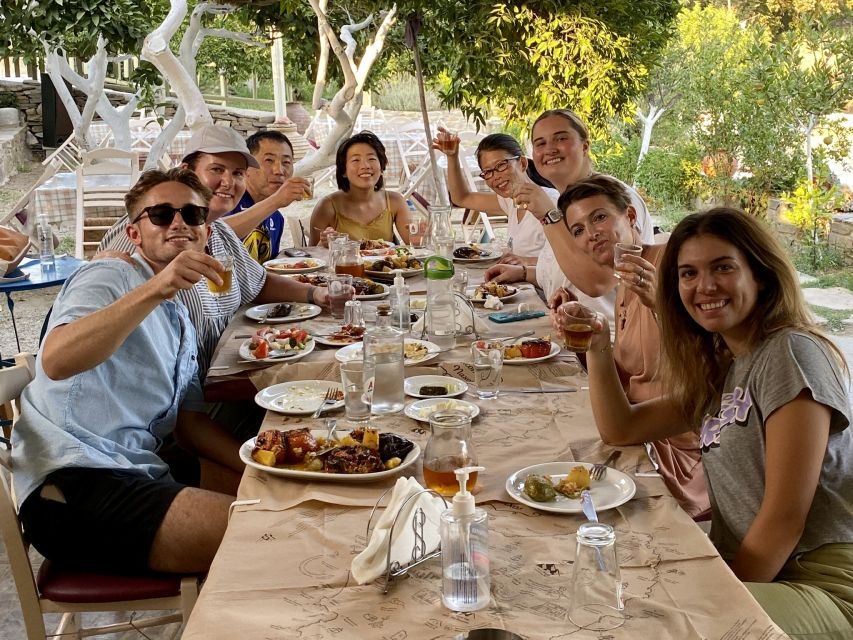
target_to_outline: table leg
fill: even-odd
[[[17,349],[19,354],[21,351],[20,344],[14,314],[14,302],[10,292],[6,292],[7,301],[7,305],[9,309],[10,313],[16,340]]]

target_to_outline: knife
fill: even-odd
[[[557,393],[576,392],[578,388],[572,387],[562,387],[541,389],[543,388],[530,387],[530,388],[500,390],[503,393]]]
[[[581,493],[581,505],[584,514],[590,522],[598,522],[598,520],[591,494],[589,489],[584,489]],[[607,567],[600,549],[597,546],[595,549],[600,571],[606,571]]]

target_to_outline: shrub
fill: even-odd
[[[420,111],[420,102],[417,81],[413,76],[405,74],[399,74],[380,83],[373,93],[373,104],[378,108],[394,111]],[[429,86],[425,88],[427,110],[431,111],[442,109],[441,104],[437,95]]]
[[[834,184],[827,187],[818,181],[814,182],[802,181],[792,193],[783,193],[782,197],[789,207],[782,216],[797,228],[801,247],[795,256],[795,261],[808,267],[812,273],[843,266],[843,260],[838,251],[829,245],[827,240],[830,224],[840,199],[839,191]]]
[[[644,157],[636,172],[635,179],[636,184],[641,187],[653,198],[666,204],[684,207],[693,199],[700,176],[699,152],[693,147],[687,144],[680,152],[652,147]]]
[[[10,107],[14,108],[18,108],[18,104],[17,97],[15,93],[10,91],[0,91],[0,108],[6,108]]]
[[[635,177],[636,165],[639,154],[640,140],[637,138],[627,139],[618,135],[614,135],[608,139],[594,140],[591,145],[590,154],[596,170],[602,173],[613,176],[628,184],[632,184]]]

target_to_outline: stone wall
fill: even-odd
[[[830,226],[830,230],[827,240],[829,245],[836,247],[842,251],[848,264],[853,266],[853,213],[839,213],[834,216]],[[784,219],[785,204],[777,198],[771,198],[768,203],[768,214],[767,218],[771,225],[789,246],[795,246],[798,242],[797,229]]]
[[[14,127],[0,127],[0,185],[5,184],[9,178],[18,173],[18,168],[24,165],[29,161],[30,153],[26,143],[26,130],[24,126],[19,125]]]

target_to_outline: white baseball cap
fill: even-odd
[[[232,152],[241,153],[246,159],[249,167],[260,168],[258,161],[251,154],[242,136],[230,127],[213,125],[204,126],[193,133],[187,145],[186,151],[182,161],[194,153],[199,152],[214,154]]]

